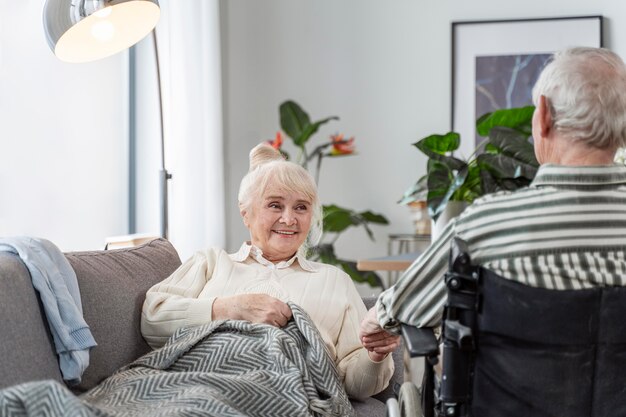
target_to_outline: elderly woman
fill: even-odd
[[[321,205],[318,198],[316,185],[310,174],[300,166],[285,160],[278,151],[266,145],[259,145],[250,152],[250,170],[240,183],[239,206],[243,221],[250,232],[250,241],[244,242],[238,252],[231,254],[219,249],[210,249],[198,252],[175,271],[171,276],[148,291],[142,313],[142,333],[152,347],[161,347],[179,327],[202,325],[212,320],[227,319],[243,320],[282,327],[291,319],[291,311],[286,302],[290,301],[302,307],[316,325],[336,364],[347,393],[354,398],[363,398],[376,394],[386,387],[393,373],[393,363],[389,354],[398,344],[398,338],[381,332],[381,341],[368,351],[361,344],[359,337],[359,324],[365,316],[366,309],[350,277],[337,267],[307,260],[305,256],[308,245],[316,244],[321,234]]]

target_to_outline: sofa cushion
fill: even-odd
[[[72,388],[77,392],[83,392],[93,387],[118,369],[151,350],[141,335],[140,328],[141,311],[146,292],[150,287],[166,278],[181,264],[180,258],[172,245],[166,239],[157,239],[137,247],[104,251],[73,252],[65,254],[76,273],[80,290],[84,316],[98,345],[90,351],[90,364],[84,374],[80,384]]]
[[[0,258],[0,357],[2,366],[0,372],[0,389],[23,382],[46,379],[51,379],[61,382],[62,378],[58,365],[58,361],[50,333],[43,315],[38,296],[32,284],[29,272],[18,256],[12,253],[2,252]]]
[[[372,397],[362,400],[352,400],[351,403],[356,413],[356,417],[380,417],[386,415],[386,404],[379,400]]]

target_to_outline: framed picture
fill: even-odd
[[[602,16],[573,17],[511,20],[475,21],[452,22],[452,103],[451,122],[452,130],[461,134],[460,156],[469,157],[481,140],[475,129],[475,121],[485,113],[504,108],[532,105],[531,90],[540,72],[553,53],[558,50],[574,46],[602,47],[603,43],[602,38]]]

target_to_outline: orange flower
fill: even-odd
[[[344,135],[342,134],[338,134],[334,135],[331,135],[332,144],[332,148],[329,154],[333,156],[342,155],[348,155],[354,153],[354,137],[347,139],[343,139]]]
[[[281,146],[282,146],[283,140],[282,135],[280,131],[276,132],[275,140],[268,140],[265,142],[274,148],[280,150]]]

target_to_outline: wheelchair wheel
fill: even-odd
[[[395,398],[389,398],[386,403],[386,417],[401,417],[398,402]]]
[[[422,417],[423,415],[421,404],[419,391],[415,384],[409,381],[402,384],[399,392],[398,399],[401,417]]]

